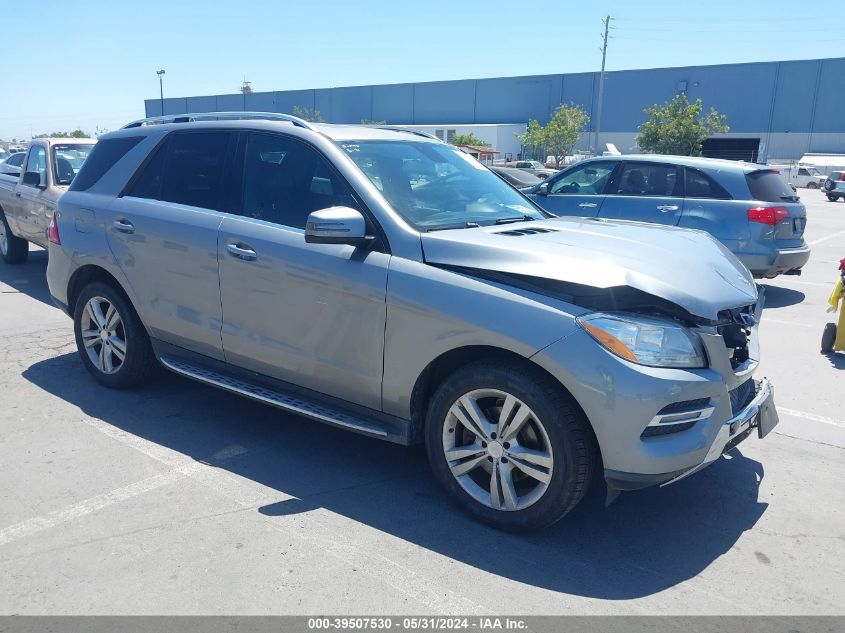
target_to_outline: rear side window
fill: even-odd
[[[711,178],[698,170],[686,168],[685,197],[690,198],[721,199],[732,199],[729,193]]]
[[[778,172],[767,170],[761,170],[747,174],[746,179],[753,199],[768,202],[775,202],[792,201],[796,199],[795,193],[786,181],[782,178]]]
[[[633,196],[680,197],[680,169],[670,164],[657,164],[625,162],[623,166],[611,187],[609,193],[617,195]]]
[[[145,166],[127,195],[136,197],[154,199],[203,208],[218,209],[223,185],[224,165],[233,135],[227,132],[199,132],[174,135],[162,146]]]
[[[90,189],[112,166],[141,141],[145,137],[124,137],[120,138],[105,139],[98,142],[93,148],[78,172],[71,182],[70,191],[84,191]]]

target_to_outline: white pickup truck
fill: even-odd
[[[0,255],[7,264],[22,263],[28,258],[28,241],[46,248],[47,240],[47,230],[59,197],[64,193],[94,146],[96,139],[42,138],[31,141],[19,176],[0,174]]]

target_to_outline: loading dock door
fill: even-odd
[[[709,138],[704,141],[702,149],[702,154],[704,157],[734,160],[742,160],[750,162],[756,162],[758,157],[759,151],[760,138]]]

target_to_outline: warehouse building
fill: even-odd
[[[607,72],[599,137],[595,135],[600,73],[561,74],[264,92],[257,92],[145,100],[146,116],[215,111],[263,111],[291,113],[296,106],[318,110],[327,123],[356,123],[381,120],[388,124],[414,127],[445,135],[472,132],[489,143],[501,155],[517,155],[521,149],[515,137],[532,117],[545,124],[559,103],[581,105],[590,116],[590,124],[576,149],[594,152],[612,142],[623,154],[636,151],[636,136],[645,116],[642,109],[668,100],[678,93],[686,93],[691,101],[701,98],[706,108],[713,107],[726,116],[731,132],[708,140],[704,147],[706,155],[764,161],[793,161],[808,153],[845,153],[845,58],[700,66]]]

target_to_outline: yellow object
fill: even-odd
[[[845,351],[845,309],[840,310],[834,346],[833,347],[834,351]],[[840,276],[828,300],[830,307],[827,311],[834,312],[840,307],[840,303],[843,299],[843,281],[842,276]]]

